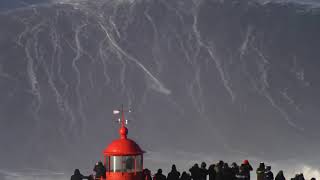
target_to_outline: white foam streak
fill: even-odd
[[[171,93],[171,91],[165,87],[164,86],[158,79],[154,77],[150,71],[146,69],[146,67],[142,64],[135,58],[128,53],[123,50],[113,39],[106,28],[100,22],[99,24],[100,26],[104,32],[105,32],[106,36],[114,47],[115,48],[123,55],[140,67],[146,74],[152,80],[153,84],[151,84],[151,87],[159,92],[160,92],[166,95],[170,95]]]
[[[195,12],[193,16],[194,16],[193,30],[196,38],[199,45],[200,46],[206,49],[209,54],[211,58],[214,62],[219,73],[223,84],[225,88],[231,97],[233,103],[236,97],[234,92],[232,89],[231,84],[229,80],[227,72],[224,71],[222,61],[216,57],[215,53],[214,52],[214,48],[208,45],[207,45],[202,41],[200,32],[198,29],[197,24],[198,26],[198,21],[197,12]]]

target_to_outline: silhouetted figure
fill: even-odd
[[[101,161],[100,161],[96,163],[93,170],[96,174],[95,177],[95,179],[99,180],[102,178],[100,177],[106,178],[106,169]]]
[[[200,180],[206,180],[207,179],[208,171],[206,168],[206,163],[204,162],[201,163],[200,174]]]
[[[142,174],[142,180],[152,180],[151,173],[151,171],[150,170],[146,168],[147,169],[143,169]]]
[[[286,180],[286,177],[285,179],[284,174],[282,170],[280,170],[277,175],[276,174],[275,180]]]
[[[74,173],[71,177],[71,180],[78,180],[89,179],[89,177],[85,176],[84,176],[80,173],[79,169],[75,169]]]
[[[217,165],[216,164],[215,169],[216,175],[215,180],[223,180],[223,175],[222,170],[224,162],[223,161],[219,161]]]
[[[257,180],[264,180],[265,166],[265,165],[262,161],[259,165],[259,166],[256,171],[257,175]]]
[[[194,166],[189,169],[189,171],[191,174],[192,179],[195,180],[200,180],[200,175],[201,177],[200,173],[201,175],[200,169],[197,163],[195,164],[194,165]]]
[[[180,180],[191,180],[191,176],[187,173],[184,171],[183,170],[182,176],[181,174]]]
[[[297,180],[305,180],[304,176],[301,172],[301,174],[298,174]]]
[[[232,179],[232,180],[236,180],[236,176],[239,172],[239,165],[238,167],[237,163],[233,162],[231,165]]]
[[[224,163],[222,170],[223,180],[232,180],[232,173],[231,169],[228,165],[227,163]]]
[[[271,171],[271,166],[266,166],[266,169],[264,175],[264,180],[274,180],[274,176],[272,172]]]
[[[299,174],[296,174],[295,177],[291,178],[291,180],[298,180],[299,178]]]
[[[245,168],[243,164],[239,167],[239,172],[236,176],[237,180],[248,180],[248,177],[246,171],[245,173]]]
[[[242,165],[240,166],[243,166],[245,175],[247,176],[247,180],[250,180],[250,171],[254,170],[253,169],[248,160],[244,160]]]
[[[172,167],[171,172],[168,173],[167,180],[179,180],[180,176],[180,172],[178,172],[175,165],[173,163]]]
[[[215,164],[211,164],[208,169],[209,179],[210,180],[215,180],[216,173],[215,168]]]
[[[166,180],[166,176],[162,174],[162,169],[158,169],[157,173],[155,174],[153,180]]]

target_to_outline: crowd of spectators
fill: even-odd
[[[202,162],[200,166],[197,163],[192,166],[188,171],[184,171],[181,173],[178,171],[176,165],[172,165],[171,170],[167,175],[168,176],[164,175],[162,169],[158,169],[154,175],[149,169],[144,169],[142,172],[142,180],[250,180],[250,175],[253,168],[248,160],[244,160],[240,165],[234,162],[229,166],[229,164],[225,162],[221,161],[215,164],[211,164],[208,168],[206,163]],[[262,161],[256,170],[257,180],[287,180],[282,169],[277,173],[275,177],[272,171],[271,166],[266,166]],[[71,180],[80,180],[85,179],[94,180],[106,179],[106,169],[102,163],[103,162],[98,162],[94,168],[95,175],[83,176],[78,169],[75,170],[74,175],[71,176]],[[303,173],[297,174],[289,180],[305,180]],[[316,180],[315,178],[311,178],[311,180]]]

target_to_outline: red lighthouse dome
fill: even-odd
[[[127,138],[128,129],[125,127],[121,127],[119,131],[120,135],[120,139],[115,140],[103,151],[104,155],[136,155],[143,154],[143,152],[137,143],[132,140]]]
[[[144,152],[139,146],[136,142],[128,138],[127,139],[128,131],[125,125],[124,111],[123,108],[120,110],[115,110],[113,114],[121,114],[121,127],[119,130],[120,138],[115,140],[104,149],[103,153],[105,160],[105,165],[107,170],[106,175],[108,180],[141,180],[142,176],[143,164],[143,154]]]

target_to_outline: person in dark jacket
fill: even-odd
[[[286,180],[286,177],[285,179],[284,174],[282,170],[280,170],[277,175],[276,174],[275,180]]]
[[[295,177],[291,178],[293,180],[298,180],[299,178],[299,174],[295,174]]]
[[[304,176],[301,172],[301,174],[298,174],[298,180],[305,180]]]
[[[215,169],[216,175],[215,180],[223,180],[223,175],[222,170],[224,162],[223,161],[219,161],[217,165],[216,164]]]
[[[233,162],[231,165],[232,179],[232,180],[236,180],[236,176],[239,172],[239,165],[238,167],[237,163]]]
[[[264,180],[265,166],[265,165],[262,161],[259,165],[259,166],[256,171],[257,175],[257,180]]]
[[[151,173],[151,171],[149,169],[145,168],[144,170],[143,168],[142,175],[142,180],[152,180]]]
[[[243,166],[244,170],[245,175],[246,173],[247,180],[250,180],[250,171],[254,170],[253,169],[248,160],[244,160],[242,165],[240,166]]]
[[[248,180],[248,177],[246,172],[245,174],[245,169],[243,163],[239,168],[239,172],[236,176],[237,180]]]
[[[182,176],[181,174],[180,180],[191,180],[191,177],[187,172],[183,171]]]
[[[101,177],[106,178],[106,169],[102,162],[100,160],[99,163],[98,161],[94,167],[93,171],[96,173],[95,178],[96,179],[100,179]]]
[[[215,170],[215,164],[211,164],[208,169],[209,179],[210,180],[215,180],[216,173]]]
[[[89,177],[85,176],[84,176],[81,174],[79,169],[75,169],[74,172],[75,173],[71,176],[71,180],[78,180],[89,179]]]
[[[193,165],[194,166],[190,168],[189,171],[191,174],[192,179],[195,180],[200,180],[200,175],[201,177],[200,173],[201,175],[200,169],[197,163]]]
[[[227,163],[224,163],[222,170],[223,180],[232,180],[232,173],[231,169],[228,165]]]
[[[208,171],[206,168],[206,163],[204,162],[201,163],[200,174],[200,180],[206,180],[207,179]]]
[[[175,165],[173,163],[172,167],[171,172],[168,173],[167,180],[179,180],[180,176],[180,172],[178,171],[177,170]]]
[[[274,176],[271,170],[271,166],[266,166],[266,169],[264,175],[264,180],[274,180]]]
[[[158,169],[157,173],[155,174],[153,180],[166,180],[166,176],[162,174],[162,169]]]

